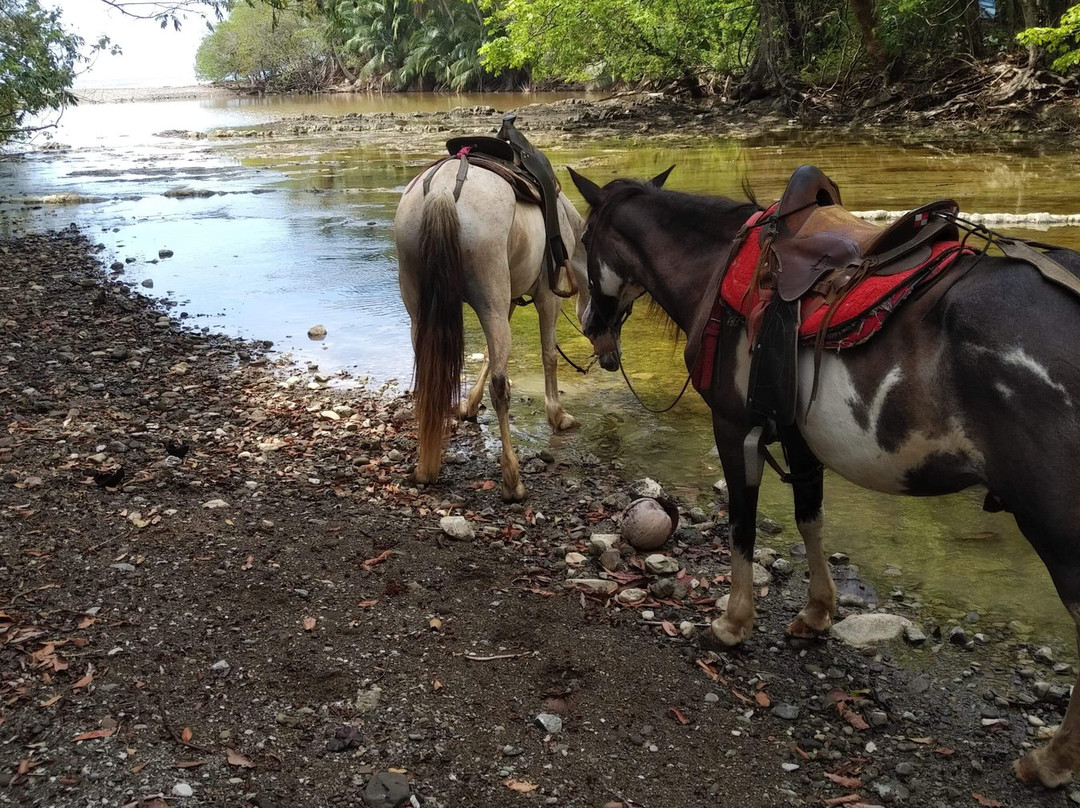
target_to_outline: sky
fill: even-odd
[[[44,0],[43,5],[51,4],[61,9],[65,26],[92,42],[104,33],[124,51],[119,57],[101,53],[91,68],[75,81],[75,89],[88,89],[122,87],[159,87],[195,84],[194,63],[196,50],[207,30],[204,21],[191,14],[180,32],[162,29],[153,20],[132,20],[98,0]]]

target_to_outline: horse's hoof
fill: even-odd
[[[577,428],[579,424],[578,420],[574,417],[564,412],[553,426],[554,429],[559,432],[568,431]]]
[[[787,627],[786,632],[788,636],[799,638],[809,639],[818,638],[828,631],[832,623],[831,618],[826,617],[821,623],[819,627],[805,615],[800,613],[792,623]]]
[[[1027,784],[1039,783],[1048,788],[1058,788],[1072,780],[1072,770],[1059,768],[1046,761],[1049,756],[1046,748],[1036,750],[1013,762],[1013,772],[1019,780]]]
[[[506,502],[522,502],[525,498],[525,486],[519,481],[515,488],[511,488],[503,484],[502,489],[502,499]]]
[[[753,625],[740,626],[730,621],[725,617],[721,617],[712,622],[710,629],[703,638],[703,642],[726,648],[730,648],[741,644],[750,634]]]
[[[423,473],[417,468],[410,476],[413,482],[418,485],[432,485],[437,479],[438,474]]]

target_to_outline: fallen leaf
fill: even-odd
[[[771,700],[768,694],[763,691],[758,691],[755,695],[755,700],[758,705],[763,708],[768,708],[771,704]]]
[[[923,737],[917,738],[913,737],[909,737],[908,740],[914,743],[923,744],[928,744],[932,743],[934,739],[931,737]]]
[[[713,682],[717,682],[720,678],[718,673],[715,668],[703,659],[699,659],[695,662]]]
[[[842,709],[841,714],[848,723],[856,730],[865,730],[869,728],[869,724],[865,720],[862,715],[852,710]]]
[[[88,687],[94,678],[94,668],[92,663],[88,663],[87,670],[83,677],[76,681],[72,686],[72,690],[76,690]]]
[[[665,620],[661,622],[661,626],[663,630],[667,635],[672,637],[677,636],[679,632],[673,623],[669,621]]]
[[[149,763],[144,761],[139,763],[134,766],[130,770],[132,774],[137,774],[143,770]]]
[[[315,617],[309,617],[311,616],[303,618],[303,629],[306,631],[313,631],[317,625],[317,621]]]
[[[503,785],[509,789],[518,793],[530,793],[538,788],[538,785],[526,781],[522,781],[511,778],[503,781]]]
[[[255,764],[246,756],[232,749],[226,749],[227,763],[232,766],[242,768],[254,768]]]
[[[181,733],[181,740],[186,743],[192,742],[193,734],[192,730],[188,727],[184,727]]]
[[[56,695],[44,701],[39,703],[39,706],[44,707],[49,707],[57,703],[62,697],[62,695]]]
[[[376,600],[366,600],[360,602],[357,604],[359,608],[370,608],[375,606],[379,602]]]
[[[948,748],[939,747],[934,750],[937,754],[944,756],[950,756],[956,753],[954,749]]]
[[[830,807],[840,805],[856,803],[860,805],[865,805],[865,803],[861,803],[861,799],[860,795],[856,793],[852,793],[841,797],[838,797],[822,800],[823,805]],[[857,806],[853,806],[853,808],[857,808]]]
[[[194,760],[190,761],[183,761],[172,765],[172,768],[182,769],[199,767],[208,763],[208,760]]]
[[[432,692],[436,692],[442,689],[443,685],[439,680],[434,680],[432,683]]]
[[[242,566],[242,570],[249,570],[253,567],[255,559],[253,555],[249,555]]]
[[[669,712],[671,712],[673,716],[680,724],[685,725],[691,722],[690,720],[682,711],[677,708],[669,708]]]
[[[826,772],[825,776],[830,780],[844,788],[851,789],[857,789],[862,787],[862,779]]]
[[[97,618],[91,615],[85,615],[79,619],[76,625],[78,629],[85,629],[92,625],[96,622]]]
[[[972,792],[972,796],[979,804],[985,808],[1004,808],[1004,804],[999,800],[985,796],[979,793]]]
[[[72,739],[75,741],[79,741],[111,737],[114,731],[113,729],[100,729],[80,734]]]
[[[481,485],[481,490],[487,491],[495,489],[495,482],[492,480],[485,480]]]
[[[393,550],[385,550],[377,556],[373,558],[365,560],[361,565],[365,570],[369,570],[375,566],[385,561],[393,554]]]

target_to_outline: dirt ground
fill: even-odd
[[[33,806],[469,806],[574,806],[648,808],[874,805],[945,806],[1067,806],[1071,792],[1024,788],[1009,774],[1009,762],[1058,725],[1075,669],[1017,626],[941,623],[905,597],[879,597],[848,564],[835,567],[847,614],[874,610],[907,616],[929,639],[859,651],[837,640],[791,641],[782,634],[805,595],[803,559],[761,552],[758,630],[745,648],[717,655],[697,642],[728,582],[725,512],[686,511],[683,525],[662,552],[677,562],[678,574],[654,576],[628,547],[613,572],[603,571],[594,554],[637,488],[606,466],[581,466],[554,454],[522,458],[529,498],[523,507],[499,501],[496,460],[482,447],[488,423],[458,427],[441,482],[420,492],[407,481],[416,446],[407,394],[288,365],[263,346],[200,333],[118,280],[76,230],[0,242],[0,803]],[[455,541],[439,528],[442,515],[463,515],[476,537]],[[590,588],[649,589],[635,606]]]

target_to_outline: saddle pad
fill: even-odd
[[[825,336],[825,347],[831,349],[847,348],[865,341],[882,327],[887,316],[916,288],[938,277],[962,254],[973,254],[972,250],[963,247],[956,240],[934,244],[926,261],[906,271],[892,275],[871,275],[860,282],[841,301],[837,310],[833,313],[828,331]],[[749,290],[760,253],[760,247],[756,230],[752,230],[730,262],[721,286],[721,301],[747,318],[758,302],[758,290]],[[828,311],[821,296],[810,294],[801,300],[802,314],[799,331],[800,340],[813,341]],[[751,227],[762,214],[755,214],[748,223]]]

